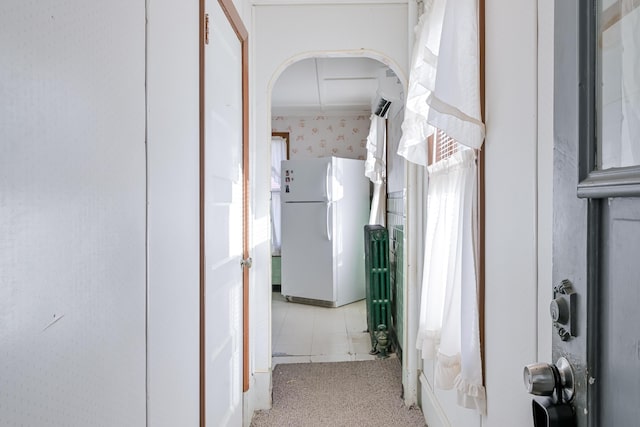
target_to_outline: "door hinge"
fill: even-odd
[[[209,44],[209,14],[207,13],[205,14],[204,31],[204,42],[205,44]]]

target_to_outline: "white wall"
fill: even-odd
[[[120,0],[104,2],[69,1],[61,2],[26,2],[22,0],[3,0],[0,4],[0,204],[0,400],[0,425],[145,425],[145,363],[145,3]]]
[[[486,162],[486,230],[485,351],[488,415],[483,421],[483,426],[531,425],[531,399],[525,390],[522,379],[523,366],[538,359],[538,266],[542,267],[540,278],[546,278],[551,254],[539,251],[550,242],[549,230],[538,229],[539,225],[546,228],[550,221],[550,181],[544,177],[539,184],[538,170],[548,171],[550,166],[550,146],[552,138],[538,140],[538,132],[545,137],[550,136],[549,90],[549,55],[541,51],[540,60],[545,67],[538,69],[538,6],[535,2],[504,0],[486,0],[486,116],[487,136],[485,144]],[[541,1],[540,5],[547,20],[549,2]],[[539,74],[544,95],[538,105]],[[541,33],[553,31],[543,19]],[[543,43],[547,49],[551,41],[545,36]],[[537,193],[539,187],[549,193]],[[544,115],[539,123],[539,109]],[[541,298],[549,292],[540,291]]]
[[[198,0],[176,2],[168,0],[149,1],[148,48],[148,234],[148,300],[148,372],[149,390],[148,426],[198,425],[199,420],[199,149],[199,103]]]
[[[251,146],[252,213],[253,227],[251,235],[252,253],[254,265],[251,271],[251,329],[253,400],[257,408],[270,406],[270,390],[271,348],[270,343],[271,325],[270,312],[271,288],[270,284],[269,203],[269,146],[271,127],[270,98],[271,87],[281,72],[291,61],[320,52],[338,55],[363,55],[386,61],[406,85],[408,60],[407,37],[407,5],[402,3],[301,5],[279,4],[254,4],[252,15],[250,67],[251,75],[250,87],[252,95]]]

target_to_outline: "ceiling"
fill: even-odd
[[[274,86],[272,93],[272,115],[287,115],[327,113],[354,112],[370,113],[372,104],[375,100],[381,79],[386,79],[390,74],[397,80],[395,76],[386,65],[376,60],[362,57],[350,58],[309,58],[294,63],[284,70]]]

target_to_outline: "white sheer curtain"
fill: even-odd
[[[438,128],[463,145],[477,149],[481,147],[485,134],[484,125],[481,120],[480,99],[480,82],[478,20],[478,0],[425,0],[425,9],[415,29],[416,37],[413,51],[405,111],[405,116],[402,126],[403,133],[397,153],[411,162],[427,166],[427,138]]]
[[[271,158],[271,222],[272,228],[271,251],[273,256],[279,256],[281,252],[281,208],[280,191],[281,161],[286,159],[286,140],[281,137],[272,137]]]
[[[485,413],[485,394],[482,382],[482,367],[480,355],[478,298],[474,241],[474,219],[476,199],[476,173],[475,150],[465,148],[428,168],[429,174],[424,268],[419,327],[417,345],[425,359],[436,359],[435,386],[444,389],[457,388],[458,402],[463,406]]]
[[[403,135],[399,144],[398,153],[409,161],[427,167],[427,140],[438,129],[466,147],[451,156],[428,167],[428,192],[425,245],[425,259],[420,310],[420,320],[417,346],[425,359],[436,359],[435,387],[447,389],[456,388],[460,405],[486,413],[485,390],[482,383],[482,367],[479,336],[479,315],[474,235],[476,183],[475,149],[479,149],[483,143],[485,130],[481,120],[480,101],[478,14],[478,0],[425,0],[423,13],[416,28],[416,39],[412,59],[404,120],[402,125]]]
[[[385,119],[374,114],[372,114],[369,134],[367,138],[367,158],[365,162],[365,174],[371,181],[374,185],[369,222],[369,224],[377,224],[385,226],[386,208],[385,209],[386,193],[386,138]]]

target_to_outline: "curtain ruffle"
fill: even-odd
[[[436,387],[445,390],[455,389],[457,394],[457,402],[460,406],[478,411],[481,414],[486,415],[486,392],[484,386],[480,383],[465,379],[461,376],[461,355],[448,356],[438,352],[435,359],[436,361],[434,377]]]
[[[459,374],[455,380],[454,385],[457,391],[457,401],[459,405],[469,409],[476,409],[481,415],[486,415],[486,392],[484,386],[481,384],[471,383],[464,380]]]

